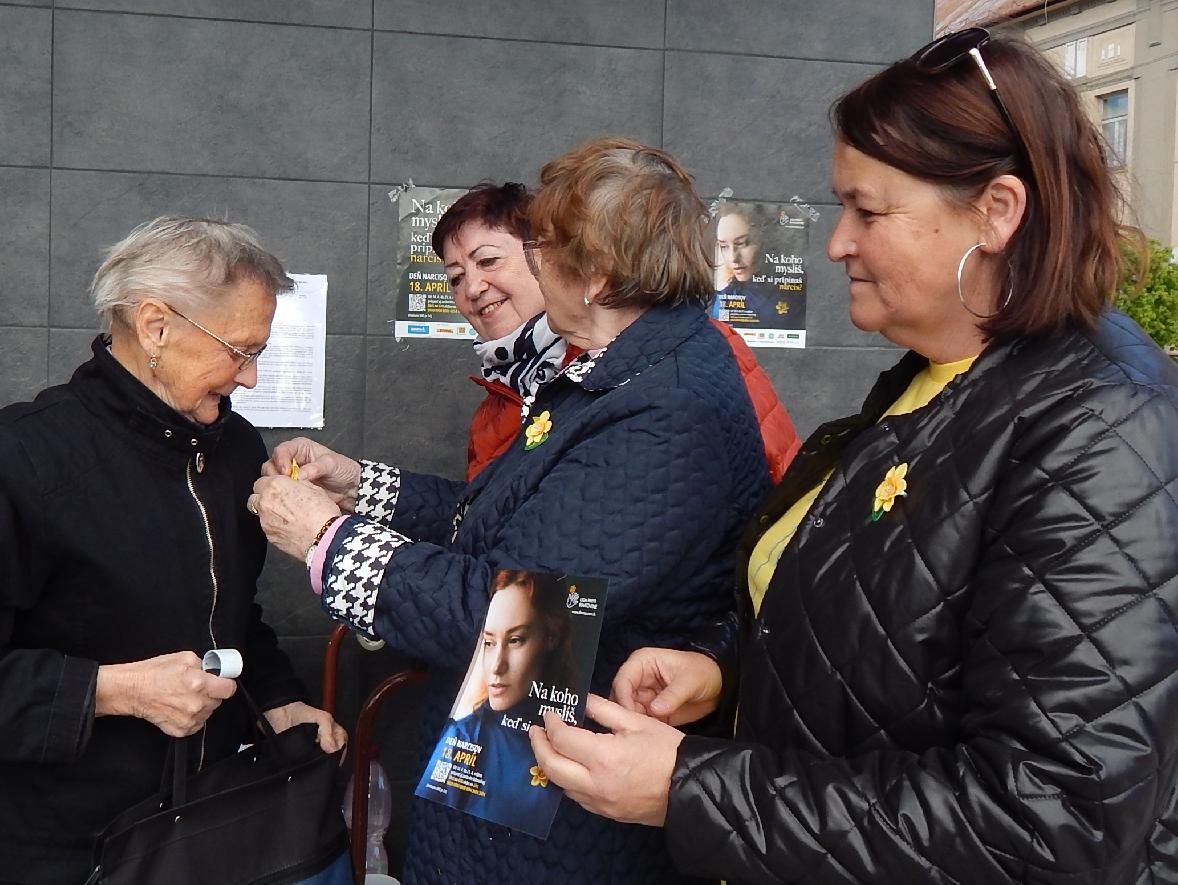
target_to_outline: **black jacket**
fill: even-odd
[[[149,722],[128,717],[94,717],[94,688],[99,664],[135,661],[183,649],[201,654],[213,646],[242,648],[246,664],[243,679],[264,710],[305,696],[253,599],[266,547],[257,521],[243,507],[266,454],[258,433],[224,403],[222,417],[208,428],[196,425],[175,413],[120,366],[98,338],[92,359],[79,368],[68,384],[46,390],[33,402],[11,405],[0,416],[0,880],[35,883],[76,883],[88,875],[93,837],[111,817],[158,789],[168,738]],[[232,752],[249,733],[243,705],[235,698],[220,707],[193,741],[191,755],[208,762]]]
[[[738,882],[859,883],[1145,883],[1178,881],[1178,814],[1175,810],[1178,690],[1178,370],[1130,320],[1113,312],[1091,332],[993,346],[924,409],[876,422],[925,362],[912,353],[880,378],[859,416],[825,425],[811,437],[745,540],[745,555],[758,534],[834,466],[829,480],[779,561],[758,618],[744,620],[737,743],[688,736],[680,747],[667,824],[672,851],[681,866]],[[889,467],[907,463],[907,494],[877,520],[871,519],[875,492]]]

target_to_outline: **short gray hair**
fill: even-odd
[[[115,319],[125,319],[129,310],[146,298],[156,298],[183,312],[199,309],[217,301],[230,285],[244,278],[255,279],[274,294],[291,289],[294,284],[278,259],[260,245],[255,231],[245,225],[209,219],[169,215],[141,224],[111,248],[91,283],[90,290],[104,330],[109,332]]]

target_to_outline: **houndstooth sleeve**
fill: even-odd
[[[322,597],[323,608],[332,618],[342,621],[370,637],[376,638],[374,627],[376,603],[385,569],[398,549],[412,543],[408,538],[382,525],[352,517],[347,521],[355,524],[346,534],[327,565]]]
[[[401,484],[400,469],[377,462],[362,459],[360,477],[357,495],[356,514],[385,524],[393,517],[399,497]]]

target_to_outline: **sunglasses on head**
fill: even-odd
[[[927,74],[936,74],[947,70],[966,58],[971,59],[985,81],[989,95],[1019,147],[1022,159],[1028,157],[1026,145],[1005,104],[981,53],[981,48],[989,42],[991,35],[985,28],[973,27],[964,30],[948,34],[934,40],[914,53],[910,58],[917,70]]]

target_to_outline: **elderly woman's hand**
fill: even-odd
[[[358,462],[310,439],[301,437],[285,441],[276,446],[269,460],[262,467],[262,476],[290,476],[292,462],[298,464],[298,479],[315,485],[324,490],[341,509],[347,512],[354,512],[361,469]]]
[[[710,658],[698,652],[655,648],[643,648],[634,652],[621,667],[613,680],[612,699],[630,711],[646,714],[674,726],[693,722],[713,712],[717,707],[722,687],[722,676],[719,666]]]
[[[215,676],[202,670],[200,658],[189,650],[159,656],[141,661],[99,666],[95,700],[95,716],[117,715],[131,716],[149,721],[170,737],[182,737],[195,733],[223,701],[236,693],[236,683],[231,679]]]
[[[326,522],[341,515],[341,511],[326,491],[309,483],[293,480],[286,476],[262,476],[254,483],[253,492],[247,500],[247,508],[258,516],[262,528],[272,545],[301,561],[309,547]]]
[[[264,715],[274,731],[280,733],[295,725],[310,722],[318,725],[317,740],[320,747],[325,753],[332,753],[344,747],[347,742],[347,732],[328,712],[299,701],[291,703],[264,711]]]
[[[671,778],[683,733],[653,718],[629,711],[597,695],[589,694],[586,715],[610,729],[613,734],[599,734],[568,725],[552,712],[544,713],[545,727],[532,726],[529,735],[538,764],[549,779],[563,788],[570,797],[588,811],[623,822],[662,826],[666,817]]]

